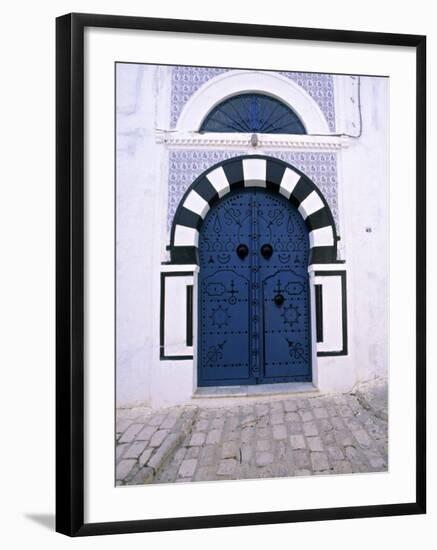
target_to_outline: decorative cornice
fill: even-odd
[[[252,134],[242,133],[207,133],[201,134],[197,132],[180,132],[174,131],[156,130],[156,143],[165,144],[172,148],[185,147],[183,148],[197,147],[195,148],[223,147],[227,148],[234,147],[247,149],[249,147],[255,152],[259,149],[292,149],[315,150],[337,150],[349,146],[349,138],[341,136],[330,135],[318,136],[307,135],[277,134],[257,134],[257,145],[252,147],[251,142]]]

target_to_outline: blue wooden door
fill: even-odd
[[[199,246],[200,262],[198,308],[198,386],[232,385],[311,380],[311,356],[309,291],[307,270],[309,249],[308,232],[300,215],[290,202],[281,196],[262,189],[252,188],[232,192],[208,213],[200,231]]]

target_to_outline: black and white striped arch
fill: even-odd
[[[170,245],[171,263],[184,264],[198,264],[198,250],[199,230],[207,213],[214,204],[228,193],[236,189],[254,187],[266,188],[287,198],[298,210],[304,220],[309,232],[310,246],[310,264],[335,262],[337,254],[337,236],[334,219],[325,198],[315,184],[304,174],[290,165],[278,159],[260,155],[250,155],[230,159],[213,166],[199,176],[185,193],[175,214],[172,227]]]

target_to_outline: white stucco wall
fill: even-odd
[[[170,129],[171,68],[148,65],[118,64],[117,69],[117,319],[116,332],[117,356],[116,381],[118,406],[128,406],[141,403],[166,404],[190,400],[196,385],[196,365],[194,360],[160,360],[160,273],[168,268],[161,264],[168,259],[167,244],[168,143],[156,136]],[[362,122],[362,137],[347,139],[347,147],[340,147],[337,152],[340,245],[346,262],[338,267],[347,271],[348,354],[344,356],[318,357],[314,380],[322,391],[347,391],[358,381],[386,374],[387,369],[388,231],[387,223],[388,189],[387,158],[387,120],[388,80],[362,77],[360,90]],[[359,130],[357,84],[346,77],[336,77],[336,131],[356,134]],[[180,315],[176,310],[173,318],[167,319],[167,323],[181,323]],[[241,153],[250,152],[246,145]],[[196,340],[196,327],[194,327],[194,344]]]

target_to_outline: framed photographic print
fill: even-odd
[[[425,37],[421,36],[69,13],[57,19],[57,531],[73,536],[425,513]]]

